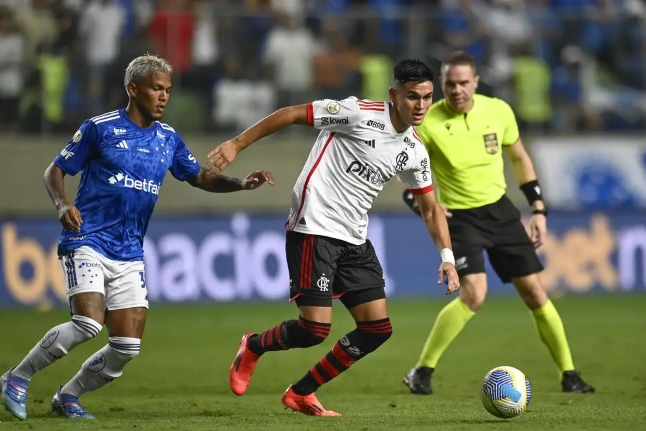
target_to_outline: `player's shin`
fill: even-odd
[[[310,370],[305,376],[292,386],[295,393],[299,395],[307,395],[313,393],[322,385],[328,382],[349,368],[352,364],[374,351],[390,338],[392,334],[392,326],[389,318],[366,322],[357,322],[357,328],[344,336],[335,344],[330,352]]]
[[[136,338],[122,337],[109,337],[109,343],[85,361],[78,373],[62,388],[61,393],[72,395],[78,397],[87,392],[93,391],[98,389],[115,379],[121,376],[126,364],[137,356],[140,351],[141,340]]]
[[[549,300],[541,307],[531,311],[541,339],[548,348],[552,357],[557,365],[561,373],[565,371],[573,370],[574,366],[563,324],[559,314],[552,302]]]
[[[311,321],[301,317],[297,320],[288,320],[262,333],[250,338],[248,346],[251,351],[259,355],[269,351],[285,350],[293,348],[305,348],[320,344],[326,339],[330,332],[331,328],[331,324]]]
[[[45,336],[32,349],[19,365],[13,369],[12,374],[29,381],[35,373],[43,369],[64,356],[77,345],[94,337],[101,331],[102,325],[93,319],[79,315],[74,315],[71,321],[59,325],[49,330]]]

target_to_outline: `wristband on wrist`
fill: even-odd
[[[453,253],[451,249],[447,248],[443,248],[440,252],[441,258],[443,263],[447,262],[452,264],[455,265],[455,261]]]
[[[534,209],[532,212],[532,214],[536,215],[537,214],[541,214],[546,217],[547,217],[548,213],[547,207],[542,209]]]
[[[525,196],[530,206],[536,201],[543,201],[542,191],[538,180],[533,180],[519,186],[521,190]]]

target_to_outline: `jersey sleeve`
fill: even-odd
[[[502,106],[501,109],[501,117],[505,126],[504,132],[502,140],[502,145],[512,145],[517,142],[520,136],[517,122],[513,111],[511,107],[505,102],[501,100],[500,102]]]
[[[73,176],[86,167],[88,163],[98,151],[99,147],[97,125],[90,120],[85,120],[65,147],[54,159],[54,164],[60,168],[66,174]]]
[[[186,181],[186,180],[197,176],[200,171],[201,166],[189,150],[184,142],[179,135],[175,134],[176,144],[172,162],[169,168],[172,175],[177,179],[181,181]]]
[[[308,119],[308,124],[316,129],[347,134],[352,134],[353,131],[360,129],[360,123],[362,115],[364,115],[360,109],[357,97],[350,97],[343,100],[322,99],[312,102],[307,105]],[[380,103],[383,107],[383,102],[374,102],[375,104]]]
[[[400,172],[398,175],[400,179],[413,194],[424,194],[433,191],[433,184],[428,153],[423,145],[416,144],[413,153],[414,157],[412,161],[408,164],[409,168]]]

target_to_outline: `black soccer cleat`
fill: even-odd
[[[563,372],[563,375],[561,383],[563,392],[580,393],[595,393],[595,388],[588,384],[581,378],[580,373],[574,370],[572,370]]]
[[[403,382],[413,394],[429,395],[433,393],[431,385],[431,377],[435,368],[423,367],[412,368],[409,373],[404,377]]]

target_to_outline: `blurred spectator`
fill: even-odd
[[[526,43],[512,47],[512,58],[515,101],[514,105],[521,129],[530,131],[545,130],[549,125],[552,115],[550,98],[551,78],[551,71],[545,61],[538,57],[530,56],[530,45]]]
[[[464,50],[472,56],[477,63],[486,63],[486,57],[488,53],[487,30],[485,23],[484,12],[487,8],[478,0],[444,0],[441,15],[441,24],[443,31],[443,42],[449,49],[449,51],[458,50]]]
[[[274,87],[270,82],[263,80],[258,69],[246,70],[250,78],[245,78],[240,62],[232,57],[225,60],[224,69],[224,77],[216,83],[213,89],[214,105],[212,117],[218,131],[237,132],[244,130],[249,125],[272,113],[276,105],[276,96]]]
[[[362,57],[360,66],[362,87],[361,88],[361,98],[378,101],[385,100],[389,100],[388,89],[391,84],[393,79],[392,72],[393,63],[390,57],[379,53],[375,50],[369,47],[365,50],[369,51]]]
[[[16,23],[23,36],[25,43],[25,58],[29,65],[36,65],[40,47],[45,42],[54,40],[58,35],[58,28],[56,20],[52,11],[49,7],[48,0],[31,0],[29,6],[19,9],[16,14]]]
[[[320,49],[313,59],[314,65],[313,70],[315,87],[318,92],[317,98],[341,99],[349,95],[359,95],[361,80],[360,67],[362,55],[360,51],[350,44],[346,31],[331,22],[326,22],[320,42]]]
[[[118,57],[121,43],[121,38],[126,18],[126,12],[117,0],[91,0],[89,4],[85,9],[81,17],[80,33],[83,37],[85,45],[85,57],[88,70],[88,90],[87,94],[89,104],[88,109],[94,112],[104,112],[104,108],[106,88],[106,74]]]
[[[23,80],[21,68],[23,64],[24,49],[22,36],[15,31],[12,10],[5,6],[0,6],[0,132],[4,132],[9,130],[13,130],[17,118],[19,98],[23,87]]]
[[[246,94],[249,85],[258,85],[262,103],[273,99],[277,105],[302,103],[319,97],[343,97],[348,94],[379,100],[386,98],[392,62],[404,56],[439,60],[457,48],[471,53],[480,64],[481,84],[479,90],[515,104],[520,122],[541,133],[545,127],[560,132],[619,130],[642,130],[646,125],[646,1],[640,0],[211,0],[0,0],[5,11],[13,11],[16,33],[0,29],[0,99],[19,93],[18,109],[1,108],[8,112],[0,121],[6,125],[17,111],[24,131],[45,131],[64,126],[65,122],[77,123],[88,109],[103,113],[124,103],[122,75],[129,59],[147,52],[159,53],[174,64],[174,107],[167,113],[182,130],[190,123],[192,131],[210,125],[235,128],[236,121],[223,126],[219,119],[230,117],[218,94]],[[13,56],[16,44],[22,44],[23,54],[17,65]],[[523,46],[523,56],[513,54],[516,46]],[[64,123],[57,123],[62,111]]]
[[[312,93],[313,59],[317,51],[317,45],[313,35],[309,30],[291,16],[286,14],[279,14],[276,25],[268,34],[265,49],[265,64],[270,67],[271,74],[279,92],[278,105],[284,106],[303,103],[312,99]]]
[[[195,18],[190,7],[190,0],[161,0],[147,30],[155,53],[167,59],[173,66],[173,76],[178,88],[182,86],[184,77],[189,71],[192,65],[191,53],[195,29]]]
[[[593,58],[578,47],[567,47],[570,51],[569,55],[580,58],[579,74],[582,87],[582,104],[592,111],[594,115],[599,116],[600,120],[599,126],[614,129],[625,129],[631,125],[640,124],[642,128],[646,117],[646,93],[631,88],[617,82],[612,75]]]

